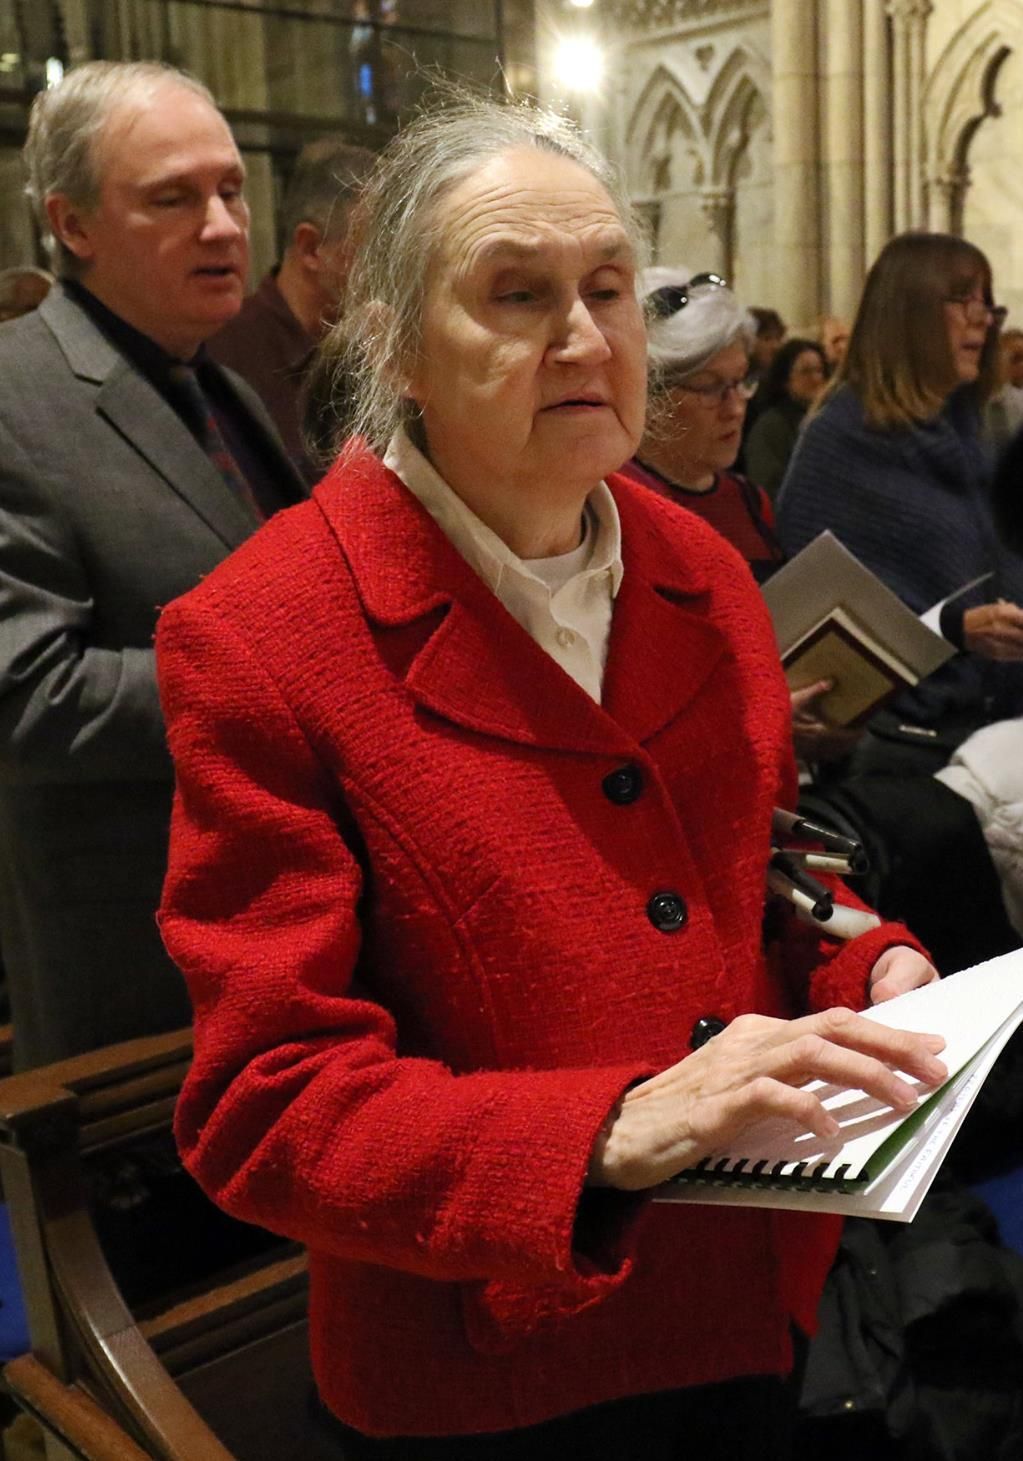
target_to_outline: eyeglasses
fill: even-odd
[[[663,389],[679,389],[697,397],[700,405],[708,409],[722,406],[732,392],[744,404],[750,400],[757,390],[757,381],[750,376],[738,381],[718,381],[713,383],[693,385],[681,380],[669,379],[663,382]]]
[[[966,322],[974,324],[988,323],[999,328],[1009,313],[1007,307],[993,305],[973,297],[954,296],[945,299],[944,303],[955,306],[961,309]]]
[[[665,285],[650,293],[644,301],[645,309],[656,319],[669,318],[687,305],[690,299],[692,290],[702,287],[728,288],[727,281],[720,275],[710,272],[696,274],[686,284],[676,285]]]

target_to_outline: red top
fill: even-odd
[[[788,700],[765,607],[734,551],[696,519],[618,477],[610,481],[622,517],[624,574],[613,617],[602,704],[596,704],[515,622],[398,479],[369,456],[333,471],[309,502],[278,516],[161,618],[160,679],[179,782],[161,927],[195,1001],[195,1059],[178,1108],[177,1135],[190,1171],[231,1212],[307,1243],[311,1259],[310,1323],[314,1370],[324,1400],[342,1419],[371,1434],[442,1434],[519,1427],[606,1399],[789,1367],[789,1315],[810,1327],[839,1226],[832,1218],[669,1205],[582,1187],[592,1144],[612,1105],[630,1083],[683,1057],[700,1016],[864,1003],[866,974],[885,947],[912,940],[891,924],[838,947],[790,924],[782,957],[764,962],[762,932],[771,807],[795,801]],[[684,926],[662,931],[653,894],[672,891],[686,901]],[[636,798],[614,800],[625,766]]]
[[[773,509],[768,495],[746,477],[731,470],[716,474],[713,486],[703,492],[684,487],[667,479],[652,467],[634,458],[621,469],[622,475],[656,492],[701,517],[726,539],[746,560],[760,584],[784,561],[785,555],[776,536]]]

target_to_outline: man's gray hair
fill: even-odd
[[[97,164],[97,140],[112,110],[124,104],[148,102],[159,89],[170,84],[193,91],[216,108],[216,102],[207,88],[195,78],[164,63],[91,61],[71,69],[56,87],[38,92],[31,109],[27,136],[22,155],[27,177],[26,192],[57,277],[76,277],[82,273],[80,261],[52,234],[46,214],[46,197],[60,192],[79,207],[93,207],[99,199],[101,180]]]
[[[325,136],[307,143],[300,151],[285,193],[282,209],[282,237],[285,250],[292,243],[295,231],[301,223],[311,223],[319,229],[326,240],[332,241],[342,235],[348,225],[350,206],[358,196],[376,161],[376,155],[367,148],[351,144],[340,137]]]
[[[442,237],[443,215],[438,205],[455,186],[495,156],[527,147],[561,156],[584,168],[605,187],[640,259],[645,248],[642,231],[621,182],[609,164],[564,116],[523,104],[503,104],[458,90],[445,106],[426,109],[388,145],[362,195],[355,218],[356,253],[348,284],[343,315],[323,344],[335,378],[335,402],[343,402],[336,441],[353,435],[381,453],[397,428],[412,425],[418,414],[414,403],[402,395],[401,382],[420,357],[423,304],[428,275]]]

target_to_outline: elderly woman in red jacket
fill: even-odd
[[[915,1095],[893,1070],[938,1080],[937,1042],[886,1031],[848,1012],[935,976],[904,930],[885,924],[842,946],[790,925],[767,958],[762,936],[772,807],[793,801],[788,700],[763,605],[739,557],[707,526],[612,473],[633,453],[643,428],[645,340],[635,286],[637,242],[627,205],[606,167],[564,122],[531,110],[465,103],[404,130],[370,183],[345,318],[345,381],[356,380],[355,433],[310,503],[279,517],[163,617],[159,638],[162,686],[179,786],[161,927],[195,1000],[195,1060],[178,1109],[178,1136],[190,1170],[225,1209],[309,1245],[314,1376],[345,1456],[378,1458],[728,1455],[782,1455],[793,1327],[808,1330],[836,1236],[831,1218],[649,1202],[652,1188],[772,1114],[830,1133],[830,1119],[803,1084],[814,1077],[860,1086],[907,1110]]]

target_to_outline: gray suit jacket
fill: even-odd
[[[156,688],[152,637],[159,607],[189,589],[258,526],[173,410],[70,297],[57,288],[36,313],[0,327],[0,944],[11,996],[17,1065],[23,1067],[187,1022],[189,1013],[182,983],[162,949],[154,923],[164,865],[172,779]],[[268,460],[277,464],[285,494],[297,501],[306,493],[257,398],[239,378],[225,372],[252,418]]]

